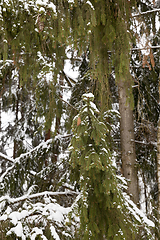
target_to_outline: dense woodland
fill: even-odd
[[[160,239],[160,142],[159,99],[160,87],[159,83],[160,33],[160,1],[148,0],[9,0],[0,0],[0,240],[11,240],[15,239],[30,240],[63,240],[67,239],[94,240],[145,240]],[[77,75],[72,74],[76,71]]]

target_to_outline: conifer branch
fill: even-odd
[[[64,71],[63,69],[61,72],[67,83],[68,83],[69,87],[72,87],[72,85],[69,78]]]
[[[79,195],[79,193],[74,191],[70,191],[72,190],[65,192],[56,192],[46,191],[34,194],[28,195],[28,194],[21,197],[16,198],[12,198],[8,196],[5,196],[0,198],[0,202],[5,201],[6,201],[11,204],[17,203],[23,201],[36,198],[48,195],[49,196],[65,195]]]
[[[146,145],[150,145],[150,144],[156,147],[157,147],[157,143],[155,142],[151,142],[153,141],[146,143],[148,142],[137,141],[139,140],[134,140],[134,142],[139,144]]]
[[[14,163],[14,160],[6,155],[0,152],[0,157],[12,163]]]
[[[60,135],[60,134],[55,137],[55,139],[66,138],[73,136],[72,132],[71,134],[64,135]]]
[[[68,105],[72,108],[77,111],[79,111],[79,110],[69,103],[56,94],[59,99]]]
[[[157,147],[157,143],[152,141],[147,143],[148,142],[137,141],[139,140],[134,140],[132,139],[131,141],[139,144],[146,145],[150,145],[150,144],[156,147]],[[117,142],[121,142],[121,140],[119,139],[115,139],[112,141]]]
[[[155,9],[149,10],[145,12],[142,12],[135,14],[132,15],[132,18],[141,16],[147,14],[155,12],[159,12],[160,10],[160,8]]]
[[[160,45],[156,45],[158,46],[151,46],[139,48],[132,48],[131,50],[133,51],[138,50],[142,50],[155,49],[160,48]]]
[[[132,47],[131,51],[137,51],[146,50],[155,49],[159,49],[160,47],[160,45],[156,45],[158,46],[151,46],[143,47],[137,48],[139,47],[133,48]],[[114,51],[108,51],[108,53],[112,53]]]

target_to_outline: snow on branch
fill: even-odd
[[[152,145],[156,147],[157,147],[157,142],[153,142],[153,141],[146,143],[148,142],[145,142],[134,140],[135,143],[146,145]]]
[[[4,154],[0,152],[0,157],[12,163],[14,163],[14,159],[11,158]]]
[[[49,195],[50,196],[65,195],[79,195],[79,193],[74,191],[58,192],[57,192],[46,191],[42,192],[34,194],[28,195],[29,194],[16,198],[12,198],[6,195],[7,196],[3,196],[0,198],[0,202],[4,201],[8,201],[7,202],[12,204],[23,201],[36,198],[43,196]]]
[[[139,48],[133,48],[130,50],[134,51],[137,50],[141,50],[154,49],[160,48],[160,45],[156,45],[158,46],[151,46]]]
[[[138,14],[133,14],[132,17],[136,17],[147,14],[155,12],[160,12],[160,8],[155,9],[149,10],[145,12],[136,13]]]
[[[8,167],[4,173],[0,176],[0,182],[2,182],[6,175],[12,170],[13,170],[17,163],[20,163],[21,159],[23,159],[27,157],[32,157],[32,155],[35,151],[38,152],[40,148],[48,148],[48,145],[52,143],[53,139],[50,139],[45,142],[40,143],[40,144],[31,150],[26,153],[21,154],[20,156],[14,159],[9,157],[6,155],[2,153],[0,153],[0,157],[1,157],[6,160],[12,163],[12,166]],[[59,139],[68,138],[72,136],[72,134],[60,135],[60,134],[56,136],[54,140]],[[31,175],[35,175],[35,173],[31,171],[30,172]]]
[[[11,170],[14,168],[15,164],[14,163],[11,167],[7,168],[7,169],[0,177],[0,184],[2,182],[4,178],[9,172]]]
[[[21,154],[19,157],[15,158],[15,160],[17,163],[20,159],[28,156],[35,151],[38,151],[42,146],[42,148],[46,148],[48,147],[46,146],[52,142],[52,139],[50,139],[45,142],[43,142],[41,143],[30,151],[26,153]]]
[[[135,219],[137,219],[137,221],[141,222],[141,219],[143,223],[144,223],[148,226],[154,228],[155,226],[154,222],[147,218],[146,216],[136,205],[124,191],[123,195],[125,200],[126,200],[125,203],[126,206],[133,215],[134,215]]]
[[[1,153],[0,152],[0,157],[1,157],[13,163],[13,165],[11,167],[7,168],[7,170],[2,174],[0,178],[0,182],[2,182],[4,178],[8,173],[11,170],[16,166],[16,163],[19,163],[21,159],[22,159],[31,155],[34,151],[38,151],[41,147],[43,148],[47,148],[47,145],[52,142],[52,139],[50,139],[45,142],[43,142],[41,143],[30,151],[26,153],[21,154],[20,156],[14,159],[11,158],[6,155],[5,155]]]

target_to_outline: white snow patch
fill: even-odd
[[[21,240],[26,240],[26,238],[24,234],[23,233],[23,227],[21,222],[18,222],[17,226],[10,229],[7,233],[7,235],[11,235],[12,233],[16,233],[14,234],[18,237],[21,237],[23,239]]]
[[[91,93],[85,93],[87,94],[83,94],[83,98],[93,98],[94,100],[94,95]]]
[[[60,239],[54,227],[55,226],[51,226],[50,228],[52,236],[53,236],[55,240],[60,240]]]
[[[13,212],[9,215],[9,219],[10,218],[12,223],[15,225],[19,222],[18,221],[22,219],[23,218],[27,217],[29,215],[28,211],[24,210],[20,211],[22,212]]]
[[[90,105],[92,109],[94,109],[95,112],[99,113],[99,111],[96,106],[93,102],[90,102]],[[94,98],[94,95],[93,96]]]
[[[152,227],[154,228],[155,226],[154,222],[153,222],[147,218],[145,214],[139,209],[137,208],[136,204],[134,204],[132,200],[130,200],[129,196],[125,193],[123,193],[124,197],[125,198],[127,207],[134,216],[140,223],[142,218],[142,220],[147,226]]]
[[[34,227],[32,231],[33,233],[31,237],[31,240],[35,240],[38,235],[40,235],[43,240],[47,240],[47,238],[43,235],[43,231],[37,227],[35,227],[35,229]]]
[[[93,10],[95,10],[91,2],[89,1],[87,1],[86,4],[90,5]]]

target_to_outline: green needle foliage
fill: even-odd
[[[106,134],[108,130],[105,124],[99,121],[98,118],[99,111],[98,110],[93,102],[94,98],[93,94],[89,93],[90,94],[83,94],[84,105],[81,109],[78,115],[74,118],[72,127],[73,135],[70,147],[71,153],[70,163],[74,173],[73,180],[78,182],[81,192],[81,196],[78,202],[78,211],[80,218],[80,227],[76,239],[119,239],[135,239],[134,232],[134,224],[130,222],[130,217],[125,207],[125,206],[121,190],[119,189],[115,170],[112,164],[111,153],[106,140]]]

